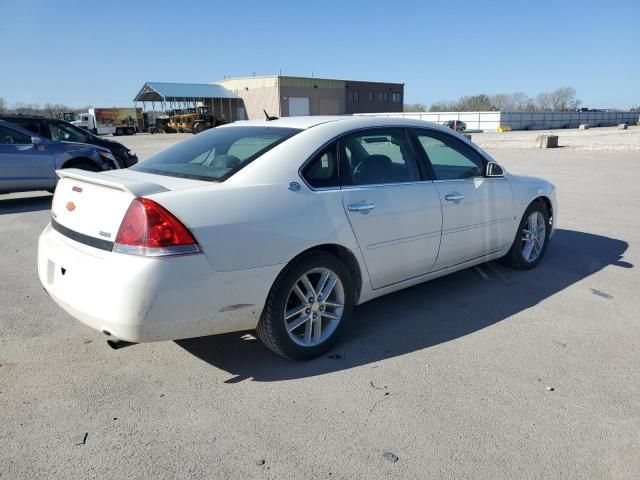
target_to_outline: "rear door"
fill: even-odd
[[[506,178],[488,178],[484,176],[486,161],[479,153],[451,134],[425,129],[414,129],[417,144],[423,151],[431,166],[442,205],[443,224],[442,229],[442,240],[435,269],[444,268],[499,251],[511,243],[511,225],[513,221],[513,197],[511,188]]]
[[[395,283],[428,273],[433,267],[439,248],[442,220],[440,202],[437,189],[432,181],[426,178],[426,171],[420,167],[416,153],[403,128],[362,130],[344,137],[339,141],[340,173],[343,192],[343,205],[362,252],[373,288],[377,289]]]
[[[9,191],[51,189],[55,184],[54,160],[50,145],[32,145],[32,137],[0,124],[0,190]]]

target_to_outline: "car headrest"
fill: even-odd
[[[387,156],[379,154],[375,154],[367,157],[361,162],[358,169],[356,181],[359,184],[367,184],[384,183],[388,182],[392,175],[392,160]]]
[[[229,168],[234,168],[241,164],[241,160],[234,155],[224,154],[216,156],[216,163],[220,165],[224,165],[224,167]]]

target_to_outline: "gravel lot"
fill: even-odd
[[[51,196],[38,193],[0,196],[0,369],[0,479],[111,478],[373,479],[378,478],[638,478],[640,470],[640,273],[640,128],[560,132],[560,144],[569,147],[552,150],[530,149],[537,132],[474,134],[474,139],[512,172],[543,176],[558,185],[559,227],[539,268],[519,273],[493,263],[464,271],[359,306],[346,335],[330,356],[305,363],[289,362],[273,355],[248,333],[133,346],[113,352],[100,335],[72,319],[49,299],[38,283],[35,265],[37,236],[48,220]],[[142,157],[189,135],[121,137]]]

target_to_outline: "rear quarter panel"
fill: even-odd
[[[326,243],[338,244],[355,251],[358,247],[342,206],[341,190],[312,191],[304,186],[298,191],[290,191],[286,185],[277,184],[246,186],[229,186],[218,184],[207,187],[160,193],[150,197],[167,208],[191,229],[213,268],[219,271],[231,271],[287,263],[298,254],[309,248]]]

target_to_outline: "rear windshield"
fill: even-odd
[[[211,181],[224,181],[243,167],[275,146],[299,132],[299,129],[269,127],[232,127],[216,128],[200,133],[189,139],[172,146],[135,165],[130,169],[149,173]]]

